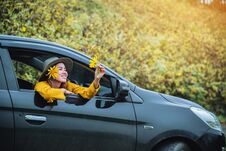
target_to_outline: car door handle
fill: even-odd
[[[47,121],[46,117],[42,116],[30,115],[25,115],[25,120],[28,121],[33,121],[46,122]]]

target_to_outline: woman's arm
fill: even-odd
[[[49,103],[51,103],[55,100],[65,100],[65,98],[64,91],[62,89],[58,88],[51,88],[51,86],[45,81],[41,81],[43,82],[39,82],[36,84],[34,89]]]
[[[103,66],[99,65],[98,65],[95,71],[94,82],[93,80],[94,86],[96,89],[99,88],[100,83],[99,83],[101,78],[102,78],[105,73],[105,68]]]

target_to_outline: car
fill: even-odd
[[[52,42],[29,38],[6,35],[0,35],[0,135],[0,150],[11,151],[99,151],[208,151],[223,151],[225,146],[225,137],[220,124],[216,116],[212,113],[201,106],[191,101],[180,98],[144,89],[132,83],[111,69],[103,65],[106,69],[106,73],[100,82],[101,87],[96,96],[89,100],[84,99],[77,95],[67,95],[65,101],[59,99],[53,103],[48,103],[34,91],[34,86],[42,72],[44,61],[51,57],[67,57],[73,59],[73,69],[69,76],[70,81],[83,86],[87,86],[92,82],[94,74],[94,69],[89,68],[90,57],[76,50]]]

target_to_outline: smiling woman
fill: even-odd
[[[93,98],[91,97],[95,96],[98,91],[100,86],[99,82],[103,75],[104,75],[105,71],[104,67],[100,66],[98,66],[96,70],[94,79],[92,83],[91,83],[89,87],[83,87],[73,83],[68,80],[68,73],[72,71],[73,65],[73,61],[69,58],[62,58],[52,57],[47,59],[44,63],[44,69],[39,81],[35,86],[35,90],[49,103],[53,103],[56,100],[65,100],[65,95],[72,94],[78,94],[82,96],[83,98],[88,99]],[[98,69],[98,74],[97,72]]]

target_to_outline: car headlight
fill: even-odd
[[[201,109],[196,107],[192,107],[190,108],[193,113],[194,113],[203,121],[210,127],[213,129],[220,131],[222,131],[221,125],[219,121],[216,116],[212,113],[203,109]]]

